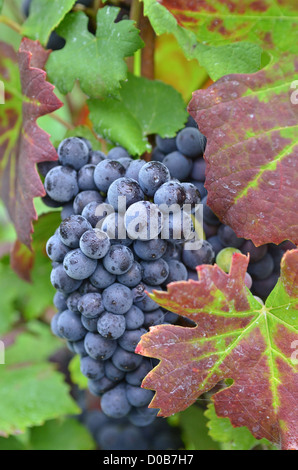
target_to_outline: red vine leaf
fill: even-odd
[[[28,247],[31,246],[32,221],[38,218],[34,207],[33,198],[45,195],[45,191],[36,168],[37,162],[56,160],[57,154],[49,139],[49,135],[37,125],[36,120],[41,117],[58,109],[63,105],[53,93],[54,87],[46,81],[46,74],[43,68],[48,58],[49,51],[45,51],[39,43],[25,38],[21,43],[18,53],[16,54],[12,47],[0,41],[0,78],[4,82],[5,92],[5,104],[0,107],[0,176],[1,196],[5,203],[16,230],[18,239]]]
[[[195,92],[189,106],[189,112],[196,120],[201,131],[208,139],[205,157],[207,164],[205,185],[208,190],[208,204],[223,222],[233,228],[239,237],[251,239],[256,246],[272,242],[278,244],[287,238],[298,244],[298,194],[297,190],[298,170],[298,144],[297,140],[298,120],[298,106],[293,96],[293,84],[298,71],[298,60],[293,56],[285,55],[283,59],[254,74],[234,74],[223,77],[206,90],[199,90]]]
[[[298,344],[297,312],[298,308],[297,287],[298,263],[298,249],[285,253],[281,266],[281,277],[264,305],[260,304],[245,286],[244,279],[249,258],[241,254],[234,254],[230,273],[226,274],[218,266],[203,265],[198,267],[199,281],[169,283],[167,292],[154,291],[151,297],[163,307],[189,318],[197,324],[194,328],[168,325],[152,327],[142,338],[136,350],[139,354],[160,359],[160,364],[144,378],[143,387],[157,391],[149,407],[160,409],[159,415],[167,416],[182,410],[194,403],[202,394],[212,389],[221,382],[229,380],[224,388],[212,396],[218,416],[229,418],[234,427],[247,426],[257,439],[265,438],[286,448],[298,448],[298,377],[294,346]]]

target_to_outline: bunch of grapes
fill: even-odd
[[[206,240],[212,247],[216,256],[215,261],[224,271],[229,272],[232,254],[238,251],[246,255],[250,253],[250,260],[246,277],[246,285],[257,296],[263,300],[270,294],[278,279],[280,271],[280,262],[285,250],[295,248],[290,242],[285,242],[278,246],[272,243],[256,247],[252,241],[237,237],[234,231],[229,226],[222,224],[217,217],[207,205],[207,191],[204,186],[206,164],[202,153],[199,149],[204,150],[206,142],[205,137],[201,134],[195,121],[190,116],[184,129],[178,132],[176,137],[169,139],[156,138],[156,146],[152,154],[152,159],[164,163],[170,170],[172,175],[191,183],[200,191],[203,207],[203,227]],[[197,274],[194,270],[196,263],[201,265],[191,251],[184,256],[184,262],[193,260],[193,264],[188,263],[189,278],[197,279]],[[196,156],[190,169],[188,162]]]
[[[58,149],[59,161],[39,164],[39,171],[45,177],[46,203],[55,206],[63,206],[61,214],[62,223],[47,243],[47,253],[53,264],[51,281],[57,292],[53,301],[58,310],[52,321],[52,330],[57,336],[67,340],[69,348],[81,357],[81,371],[89,380],[89,389],[95,395],[101,397],[101,408],[108,417],[120,419],[128,416],[131,423],[138,426],[147,426],[156,418],[157,410],[147,408],[153,397],[153,391],[140,388],[142,380],[158,362],[134,353],[141,336],[153,325],[177,322],[178,316],[160,307],[148,295],[153,289],[162,290],[171,282],[188,279],[198,264],[212,264],[215,255],[212,246],[203,240],[196,246],[197,239],[194,221],[195,210],[201,199],[200,192],[191,182],[178,182],[175,164],[171,169],[164,163],[156,161],[133,160],[124,148],[116,147],[106,155],[99,151],[93,151],[89,142],[82,138],[74,137],[62,141]],[[196,158],[203,153],[205,141],[203,137],[195,156],[185,158],[178,152],[178,169],[180,155],[186,159],[190,171]]]
[[[94,410],[89,411],[85,411],[82,416],[82,422],[89,430],[98,446],[102,450],[177,450],[183,447],[180,437],[180,429],[169,425],[165,419],[159,418],[149,425],[140,428],[130,423],[127,418],[116,419],[110,418],[100,411]]]

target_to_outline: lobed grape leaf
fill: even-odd
[[[259,445],[263,445],[272,450],[275,448],[265,439],[257,440],[246,427],[234,428],[228,418],[221,418],[216,415],[214,404],[209,404],[207,409],[204,414],[206,418],[208,418],[207,426],[209,429],[209,435],[220,444],[221,450],[250,450]]]
[[[90,118],[94,126],[96,132],[115,143],[124,147],[133,155],[137,154],[139,155],[146,151],[150,151],[151,147],[146,136],[157,133],[163,137],[173,137],[178,129],[182,128],[187,118],[184,102],[182,96],[174,88],[159,81],[155,81],[129,74],[128,80],[122,83],[122,87],[120,91],[120,100],[111,98],[107,98],[104,100],[88,100],[88,104],[90,111]]]
[[[281,263],[281,277],[264,305],[259,303],[245,286],[244,280],[249,258],[241,254],[234,254],[229,275],[225,273],[217,266],[203,265],[197,267],[199,280],[170,283],[167,292],[154,291],[151,297],[163,307],[193,320],[197,326],[193,328],[169,325],[152,327],[142,338],[136,349],[137,353],[160,359],[159,365],[145,377],[142,386],[157,391],[149,407],[160,408],[159,415],[167,416],[182,410],[194,403],[203,393],[209,391],[220,382],[225,381],[225,387],[212,396],[218,417],[228,417],[234,427],[247,426],[257,439],[265,438],[285,449],[298,449],[298,443],[298,379],[296,354],[298,333],[298,250],[293,250],[285,253]]]
[[[194,2],[190,0],[143,0],[145,13],[149,18],[157,34],[172,32],[176,37],[188,58],[196,58],[207,70],[211,78],[215,80],[224,75],[232,73],[254,73],[260,68],[261,60],[261,47],[268,51],[273,57],[279,57],[283,51],[297,53],[297,46],[296,33],[298,22],[298,9],[296,0],[287,0],[277,3],[270,0],[245,0],[241,2],[234,0],[205,0]]]
[[[15,227],[19,240],[30,248],[31,243],[32,221],[38,219],[33,203],[33,198],[45,195],[45,191],[36,169],[36,163],[43,161],[57,160],[57,154],[49,139],[49,135],[38,127],[36,121],[39,117],[52,112],[61,107],[62,103],[57,99],[53,92],[54,87],[46,81],[46,73],[42,70],[47,60],[49,52],[45,51],[39,43],[24,38],[17,55],[9,45],[0,42],[0,77],[5,87],[5,104],[0,107],[0,172],[1,194]]]
[[[28,330],[18,335],[14,344],[8,347],[7,338],[4,338],[5,350],[5,364],[0,366],[0,435],[5,436],[22,433],[29,427],[42,425],[45,421],[69,414],[79,414],[80,410],[75,402],[69,395],[69,386],[65,384],[63,374],[56,371],[54,365],[45,361],[61,344],[57,339],[51,338],[49,327],[33,321],[28,326]],[[36,354],[37,349],[42,354]]]
[[[297,213],[298,199],[296,184],[298,177],[298,144],[297,140],[298,120],[298,107],[294,98],[293,84],[298,71],[298,60],[293,56],[285,54],[278,63],[273,64],[253,75],[230,75],[222,78],[205,90],[199,90],[194,93],[188,109],[190,113],[196,120],[200,129],[207,138],[207,145],[205,156],[207,162],[205,186],[208,190],[208,204],[223,222],[231,226],[239,236],[252,240],[256,246],[272,242],[276,244],[288,239],[298,244],[298,217]]]
[[[59,89],[63,94],[71,91],[76,80],[79,80],[81,88],[89,97],[100,98],[107,96],[117,96],[120,85],[119,81],[127,78],[127,66],[123,58],[133,55],[143,44],[138,31],[130,20],[114,23],[120,8],[108,6],[98,10],[96,37],[88,31],[88,17],[82,12],[75,12],[68,14],[57,30],[58,34],[65,38],[66,44],[63,49],[52,53],[47,64],[47,70],[50,79]]]
[[[61,2],[61,0],[32,0],[30,7],[30,12],[29,16],[24,23],[22,29],[22,35],[34,40],[39,40],[42,45],[46,46],[51,32],[58,26],[65,16],[72,8],[75,3],[75,0],[65,0]]]

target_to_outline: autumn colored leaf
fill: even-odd
[[[249,258],[241,254],[234,254],[229,275],[225,273],[216,265],[202,265],[197,267],[199,280],[170,283],[167,292],[154,291],[151,297],[162,306],[174,312],[189,318],[197,324],[192,328],[169,325],[154,326],[142,338],[136,350],[139,354],[160,359],[160,364],[144,378],[143,387],[157,391],[149,407],[160,409],[159,415],[167,416],[182,410],[194,403],[198,397],[220,383],[225,383],[222,389],[212,396],[218,416],[229,418],[234,427],[247,426],[257,439],[265,438],[285,449],[298,449],[298,411],[297,407],[298,391],[298,365],[294,355],[298,337],[298,250],[287,251],[282,260],[280,279],[264,305],[260,304],[245,286],[244,279]]]
[[[31,246],[32,220],[38,219],[32,199],[46,194],[36,168],[37,162],[56,160],[58,157],[55,149],[50,142],[48,134],[39,128],[36,122],[37,119],[60,108],[62,104],[53,93],[54,87],[46,81],[46,74],[43,69],[50,51],[45,51],[39,43],[25,38],[21,43],[20,49],[17,54],[10,45],[0,42],[0,79],[4,82],[5,92],[5,104],[0,107],[0,176],[1,196],[4,201],[15,227],[19,240],[27,246]]]
[[[272,242],[276,244],[288,239],[298,244],[298,194],[297,190],[298,170],[298,108],[294,94],[293,84],[298,71],[298,60],[293,56],[285,54],[280,61],[252,75],[234,74],[222,78],[207,89],[196,91],[189,105],[189,112],[196,120],[200,129],[207,138],[205,157],[207,164],[205,185],[208,190],[208,204],[223,222],[233,228],[239,237],[251,239],[256,246]]]

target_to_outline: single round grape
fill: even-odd
[[[152,203],[148,201],[142,201],[131,205],[127,210],[124,218],[124,222],[128,236],[132,239],[146,240],[150,240],[158,237],[162,229],[163,225],[163,216],[157,205]]]
[[[157,135],[156,138],[156,144],[159,150],[165,154],[167,154],[177,150],[176,141],[176,137],[168,138],[162,138],[161,136]]]
[[[110,160],[106,159],[101,162],[96,166],[94,174],[94,180],[95,184],[100,191],[107,193],[108,190],[112,182],[125,175],[125,168],[116,160]]]
[[[96,228],[98,224],[99,224],[107,217],[108,213],[108,211],[104,204],[100,203],[102,202],[92,201],[94,202],[91,202],[85,206],[82,212],[82,216],[90,223],[93,228]],[[100,228],[99,225],[98,228]]]
[[[97,325],[97,329],[100,334],[101,335],[106,338],[115,340],[121,337],[124,333],[126,329],[126,323],[125,319],[123,315],[117,315],[109,312],[105,312],[99,317]]]
[[[135,305],[140,308],[143,312],[150,312],[156,310],[159,306],[154,300],[150,298],[148,294],[146,292],[152,293],[153,289],[160,290],[162,290],[160,286],[156,286],[152,287],[148,285],[145,285],[145,290],[147,291],[143,293],[143,297],[134,300],[134,305]]]
[[[64,204],[61,213],[61,220],[63,221],[73,215],[74,215],[73,205],[73,201],[70,202],[66,204]]]
[[[112,274],[105,269],[102,263],[98,263],[97,267],[94,272],[90,277],[90,281],[92,285],[99,289],[104,289],[108,287],[113,284],[116,280],[116,275]]]
[[[199,249],[184,249],[183,251],[182,258],[185,265],[189,268],[195,270],[198,265],[207,264],[212,264],[213,260],[214,260],[215,256],[212,246],[205,240],[201,240]],[[191,242],[188,243],[188,248],[192,246],[196,247],[197,243],[196,239],[193,243]]]
[[[171,176],[169,171],[167,167],[161,162],[152,161],[147,163],[140,169],[139,176],[139,183],[142,189],[147,196],[153,197],[158,188],[163,184],[170,180]]]
[[[165,255],[167,247],[167,242],[162,239],[157,238],[150,240],[146,241],[138,240],[135,241],[133,247],[135,252],[138,257],[145,261],[153,261],[159,259]]]
[[[114,353],[112,357],[112,362],[114,366],[121,370],[125,372],[133,371],[139,367],[143,359],[143,357],[132,352],[129,352],[118,346]]]
[[[129,157],[126,157],[118,159],[118,162],[122,164],[124,166],[125,170],[127,170],[130,164],[133,160],[133,159]]]
[[[73,279],[79,280],[83,280],[89,278],[94,272],[97,266],[97,260],[92,259],[84,255],[80,249],[76,249],[71,251],[65,256],[63,264],[65,270],[69,276]]]
[[[129,330],[125,331],[119,339],[118,342],[119,346],[123,348],[125,350],[130,352],[134,352],[142,336],[142,335],[146,333],[146,331],[143,327],[139,329],[135,330]]]
[[[105,376],[110,380],[115,381],[113,382],[118,382],[124,379],[125,377],[125,372],[120,370],[116,367],[114,365],[111,361],[110,359],[104,362]]]
[[[217,234],[219,239],[222,244],[226,247],[232,246],[236,248],[240,248],[244,242],[245,241],[243,238],[239,238],[232,229],[232,228],[227,225],[221,225],[218,230]]]
[[[134,257],[132,251],[128,247],[121,245],[112,245],[106,255],[103,259],[103,264],[106,270],[111,273],[117,275],[126,274],[132,266],[134,261]]]
[[[242,244],[241,248],[241,252],[246,255],[249,253],[250,257],[250,263],[252,263],[260,261],[266,254],[268,250],[268,245],[263,245],[256,247],[252,241],[251,240],[247,240]]]
[[[66,339],[70,341],[78,341],[84,338],[86,334],[86,331],[82,324],[81,325],[80,317],[74,313],[68,310],[66,310],[60,314],[57,324],[58,330],[61,335]]]
[[[79,170],[78,175],[78,184],[80,191],[91,190],[96,190],[97,188],[94,182],[94,177],[95,165],[91,164],[86,164],[88,165],[85,165]]]
[[[52,261],[59,262],[63,262],[65,255],[69,252],[69,248],[63,243],[62,242],[60,238],[57,234],[54,234],[48,241],[46,247],[46,251],[48,256]]]
[[[118,160],[122,158],[129,158],[130,156],[126,149],[120,146],[118,146],[113,148],[108,152],[107,157],[108,158],[111,160]]]
[[[99,293],[88,293],[84,295],[83,295],[78,302],[78,311],[87,318],[95,318],[99,315],[104,312],[104,308],[103,304],[102,297]]]
[[[205,136],[197,129],[193,127],[186,127],[178,133],[176,140],[176,144],[179,151],[184,155],[193,159],[203,156],[205,149],[207,140]]]
[[[166,250],[163,256],[162,256],[165,261],[178,260],[178,261],[181,260],[182,252],[181,247],[178,245],[173,244],[168,242]]]
[[[51,282],[53,286],[56,290],[60,291],[66,294],[69,294],[75,291],[80,287],[81,283],[81,281],[72,279],[72,278],[67,275],[62,264],[60,264],[54,268],[53,269],[51,273]]]
[[[62,338],[64,338],[64,337],[60,332],[58,326],[58,321],[61,314],[62,313],[58,313],[52,317],[51,322],[51,330],[55,336]]]
[[[224,247],[219,238],[217,235],[215,235],[208,238],[207,239],[208,242],[212,247],[214,251],[215,255],[217,255]]]
[[[99,229],[92,229],[92,230],[85,231],[80,240],[80,248],[83,253],[88,257],[92,259],[100,259],[104,257],[108,252],[110,248],[110,240],[107,234],[103,231]]]
[[[104,371],[104,366],[103,362],[97,361],[88,356],[83,358],[82,358],[80,362],[80,369],[83,375],[90,379],[95,380],[99,380],[103,378],[105,374]]]
[[[101,409],[107,416],[118,419],[123,417],[127,415],[131,410],[131,406],[128,401],[126,395],[126,390],[124,384],[119,384],[112,389],[103,394],[101,401]]]
[[[97,380],[89,380],[88,383],[88,388],[91,394],[95,396],[102,396],[102,394],[111,389],[115,386],[115,382],[111,380],[110,380],[106,377],[101,378],[103,379]]]
[[[139,182],[139,173],[141,169],[146,163],[146,161],[139,159],[132,161],[126,170],[126,174],[125,176]]]
[[[117,276],[117,281],[124,285],[128,287],[134,287],[139,284],[140,281],[141,283],[143,271],[142,267],[138,262],[134,261],[130,269],[125,273]]]
[[[178,151],[173,151],[175,152],[170,153],[164,158],[163,163],[168,169],[172,177],[172,178],[176,178],[182,181],[186,180],[190,174],[192,169],[193,164],[191,160]]]
[[[154,393],[153,391],[138,387],[127,384],[126,387],[126,394],[128,402],[133,406],[136,407],[144,406],[149,404],[153,398],[154,397]]]
[[[77,172],[73,169],[69,167],[57,166],[50,170],[47,174],[45,178],[44,186],[47,193],[50,197],[53,200],[60,203],[66,203],[70,201],[78,194],[79,190],[77,179]]]
[[[144,427],[150,425],[155,420],[158,413],[157,409],[148,408],[147,405],[146,406],[140,407],[133,407],[129,415],[129,418],[130,422],[136,426],[140,427]]]
[[[272,257],[270,253],[266,253],[266,254],[260,261],[248,265],[248,271],[249,273],[254,279],[259,280],[263,280],[267,278],[272,274],[274,267],[274,262]]]
[[[104,307],[109,312],[114,313],[119,315],[124,314],[132,307],[133,302],[133,298],[131,290],[127,287],[123,285],[118,283],[114,283],[103,291],[102,295]]]
[[[61,292],[57,291],[55,294],[53,301],[54,305],[56,308],[56,309],[60,311],[60,312],[67,309],[67,304],[65,295]]]
[[[141,261],[141,265],[143,269],[143,274],[142,278],[144,282],[152,286],[156,286],[162,284],[167,278],[169,274],[169,267],[167,263],[164,259],[160,258],[160,259],[153,261]]]
[[[187,269],[184,264],[177,260],[172,260],[168,261],[169,274],[164,284],[168,284],[172,282],[182,281],[186,281],[188,278]]]
[[[97,324],[99,316],[97,316],[93,318],[88,318],[83,315],[81,315],[81,321],[84,328],[90,332],[95,333],[97,332]]]
[[[201,197],[200,193],[198,189],[194,184],[190,183],[180,183],[183,188],[185,192],[186,196],[184,203],[185,204],[189,204],[193,207],[194,207],[201,202]]]
[[[81,294],[78,292],[74,292],[68,296],[67,301],[66,300],[68,310],[70,310],[75,313],[79,313],[78,307],[78,303],[81,298]]]
[[[200,158],[196,160],[195,159],[191,174],[191,178],[197,181],[204,182],[205,180],[206,165],[206,161],[202,158]]]
[[[97,202],[99,204],[98,205],[102,203],[103,199],[99,192],[95,190],[87,190],[79,193],[75,198],[73,204],[74,213],[78,215],[78,214],[82,214],[82,213],[84,209],[89,203],[93,202]]]
[[[152,150],[151,161],[157,161],[162,162],[165,157],[165,153],[161,151],[158,147],[155,147],[153,151]],[[176,150],[175,148],[174,150]]]
[[[79,215],[73,215],[61,222],[59,229],[59,235],[62,242],[67,246],[71,248],[78,248],[80,239],[84,232],[92,229],[90,223],[83,217]]]
[[[152,326],[163,324],[165,321],[165,313],[159,308],[156,309],[156,310],[149,312],[145,313],[144,316],[144,327],[148,329]]]
[[[154,203],[158,205],[161,210],[163,205],[168,206],[175,204],[181,206],[185,203],[186,199],[186,193],[181,183],[174,181],[170,181],[165,183],[155,192],[154,197]]]
[[[107,339],[98,334],[87,332],[85,339],[85,348],[87,352],[90,357],[96,360],[104,360],[108,359],[112,357],[117,347],[117,342],[113,340]]]
[[[39,173],[44,177],[46,177],[47,173],[53,168],[58,166],[59,165],[58,161],[42,161],[44,162],[39,162],[37,165]]]
[[[95,150],[96,151],[92,150],[91,149],[90,154],[89,163],[96,166],[97,164],[106,159],[106,154],[105,156],[104,152]]]
[[[144,318],[145,320],[144,314],[141,309],[140,309],[134,305],[130,308],[130,310],[125,314],[126,328],[128,330],[135,330],[141,327],[144,323]]]
[[[150,359],[148,359],[144,358],[144,359],[141,363],[138,368],[132,371],[127,373],[125,377],[126,382],[131,385],[140,387],[145,376],[152,370],[153,366]]]
[[[202,199],[201,203],[203,204],[203,214],[204,222],[210,225],[220,225],[220,221],[207,204],[207,196],[206,196]]]
[[[71,137],[63,140],[60,144],[58,148],[58,155],[60,163],[65,166],[67,165],[72,167],[77,170],[78,170],[83,166],[87,164],[89,159],[89,149],[86,143],[81,139],[77,137]]]
[[[113,206],[115,210],[123,213],[129,206],[135,203],[144,199],[144,194],[138,182],[130,178],[126,177],[122,177],[114,181],[110,186],[108,190],[107,196],[109,204]]]

